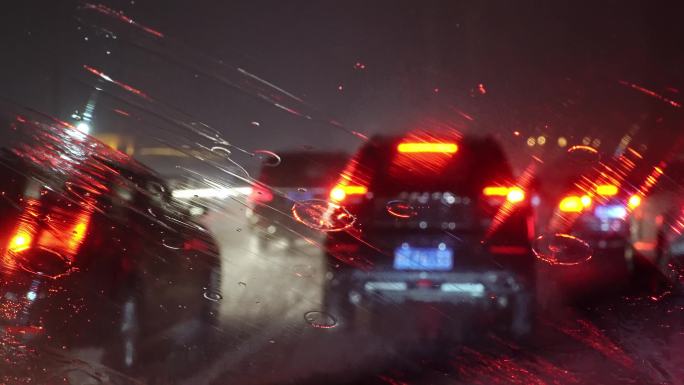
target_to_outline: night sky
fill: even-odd
[[[447,126],[466,132],[494,133],[509,148],[520,149],[529,135],[567,136],[572,144],[587,135],[601,139],[607,152],[635,125],[638,142],[654,148],[667,148],[681,129],[681,110],[662,100],[683,101],[684,36],[681,5],[645,2],[562,2],[356,1],[337,2],[327,1],[134,1],[101,3],[140,23],[127,25],[113,17],[77,8],[86,3],[35,1],[15,2],[4,11],[0,41],[5,51],[0,64],[0,85],[4,97],[64,119],[87,104],[97,80],[82,65],[95,67],[159,101],[140,121],[111,112],[136,110],[125,102],[138,99],[129,93],[123,101],[100,95],[95,113],[96,129],[135,134],[156,132],[148,128],[171,108],[213,126],[232,144],[249,150],[311,147],[326,150],[339,149],[351,151],[362,141],[349,130],[368,135]],[[311,119],[290,113],[259,96],[270,91],[243,84],[239,67],[302,99],[303,103],[287,97],[275,100]],[[625,84],[639,85],[662,96],[654,97]],[[143,25],[164,35],[161,39],[141,29]],[[328,122],[332,120],[341,122],[343,129]],[[219,82],[217,78],[227,79],[232,85]]]

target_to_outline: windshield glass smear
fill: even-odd
[[[684,379],[684,303],[681,286],[684,257],[682,97],[684,59],[677,5],[638,3],[580,5],[446,2],[256,3],[248,2],[177,4],[152,0],[33,2],[12,3],[2,17],[0,97],[0,384],[671,384]]]

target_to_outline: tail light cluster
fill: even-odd
[[[569,213],[580,213],[590,208],[593,203],[594,197],[603,198],[603,199],[616,196],[619,192],[618,186],[611,184],[602,184],[596,186],[593,192],[582,195],[568,195],[562,198],[557,208],[562,212]],[[641,201],[640,195],[635,194],[628,197],[626,204],[630,209],[634,209],[640,205]]]
[[[6,248],[8,252],[16,254],[35,248],[53,251],[70,260],[75,256],[85,239],[90,222],[92,213],[89,209],[69,210],[57,207],[53,208],[48,208],[47,212],[40,210],[41,201],[29,198],[19,219],[17,226],[10,237]],[[51,218],[48,225],[44,224],[45,220],[40,218]]]
[[[592,198],[588,195],[584,195],[580,196],[576,195],[568,195],[561,200],[559,204],[559,210],[563,212],[572,213],[578,213],[583,211],[591,206],[592,202]]]
[[[486,186],[482,192],[483,196],[492,198],[502,204],[504,200],[509,203],[513,203],[513,204],[521,202],[525,200],[526,195],[523,189],[519,187],[515,186],[510,187],[500,186]]]
[[[397,144],[396,149],[396,154],[400,156],[400,160],[410,159],[426,166],[426,168],[432,170],[433,166],[429,161],[434,159],[426,157],[437,156],[447,159],[457,152],[459,148],[456,143],[430,140],[431,141],[403,141]],[[369,191],[367,186],[370,175],[367,175],[361,170],[365,168],[358,163],[358,159],[353,159],[347,166],[343,172],[340,181],[330,190],[330,200],[339,203],[351,197],[358,197],[366,195]],[[393,164],[405,170],[407,166],[399,162],[395,159]]]

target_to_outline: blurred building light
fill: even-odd
[[[592,141],[592,147],[596,148],[600,147],[601,143],[601,140],[597,138]]]
[[[564,137],[559,137],[557,141],[559,147],[566,147],[567,145],[567,139]]]
[[[529,137],[527,140],[527,145],[531,147],[535,145],[536,143],[536,139],[532,137]]]
[[[582,144],[587,146],[590,145],[591,141],[591,138],[589,137],[584,137],[582,140]]]
[[[537,139],[537,143],[541,146],[543,146],[544,145],[546,141],[546,137],[544,136],[539,136]]]

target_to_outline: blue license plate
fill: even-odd
[[[394,268],[398,270],[427,270],[438,271],[451,270],[453,266],[453,250],[446,247],[433,248],[413,247],[403,245],[395,250],[394,263]]]
[[[301,201],[313,199],[314,195],[312,192],[306,191],[290,191],[292,192],[287,192],[287,196],[289,200],[296,201]]]
[[[595,216],[601,219],[624,219],[627,213],[627,211],[625,207],[621,205],[601,205],[596,207],[594,212]]]

